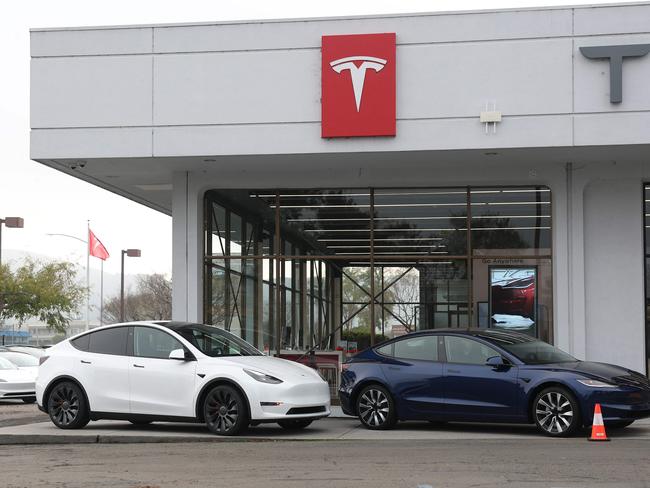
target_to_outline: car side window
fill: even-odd
[[[377,348],[376,351],[380,354],[391,357],[393,356],[393,349],[394,343],[391,343]]]
[[[87,352],[89,350],[90,334],[86,334],[70,341],[71,344],[76,348],[82,351],[86,351]]]
[[[126,349],[128,333],[128,327],[113,327],[115,328],[104,329],[88,334],[89,340],[88,351],[94,353],[116,355],[126,355]]]
[[[394,350],[393,354],[394,358],[419,360],[438,361],[438,336],[434,335],[425,335],[423,336],[413,337],[397,341],[398,342],[393,343]]]
[[[502,355],[494,349],[478,341],[468,338],[456,336],[445,336],[444,340],[447,362],[452,363],[467,364],[484,365],[489,357]]]
[[[141,327],[135,326],[133,336],[133,355],[137,357],[151,358],[168,359],[171,351],[178,349],[184,349],[183,345],[176,339],[169,334],[161,330],[150,327]]]

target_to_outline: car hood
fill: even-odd
[[[592,378],[602,380],[613,384],[635,386],[646,388],[650,388],[650,380],[643,375],[635,371],[620,366],[604,363],[585,361],[577,361],[568,363],[560,363],[543,365],[543,369],[561,370],[573,372]]]
[[[311,368],[296,362],[268,356],[229,356],[222,358],[210,358],[209,363],[217,365],[221,364],[225,361],[243,368],[255,370],[271,375],[285,381],[301,381],[317,379],[323,381],[319,374]]]

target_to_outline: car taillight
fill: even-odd
[[[49,360],[49,356],[41,356],[39,359],[39,366],[43,364],[48,358]]]

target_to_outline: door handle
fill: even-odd
[[[461,371],[460,370],[452,369],[448,369],[447,371],[448,373],[457,374],[461,373]]]
[[[92,362],[90,361],[81,360],[81,363],[84,364],[92,364]]]
[[[133,364],[134,367],[139,368],[144,368],[144,367],[143,365]]]

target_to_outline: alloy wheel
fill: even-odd
[[[535,413],[538,426],[550,435],[559,435],[566,434],[573,424],[575,413],[571,402],[568,397],[558,391],[550,391],[539,397],[536,403]]]
[[[390,402],[388,397],[382,390],[375,388],[371,388],[363,392],[358,403],[358,411],[360,419],[368,426],[378,428],[385,424],[389,420],[390,410]]]
[[[53,390],[50,395],[48,405],[51,418],[57,425],[64,428],[72,425],[79,416],[81,403],[80,396],[78,392],[67,383],[62,383]]]
[[[211,391],[206,399],[205,408],[205,419],[210,430],[216,433],[224,435],[232,434],[237,428],[238,424],[238,420],[241,414],[240,407],[240,402],[234,391],[226,387],[217,387]]]

